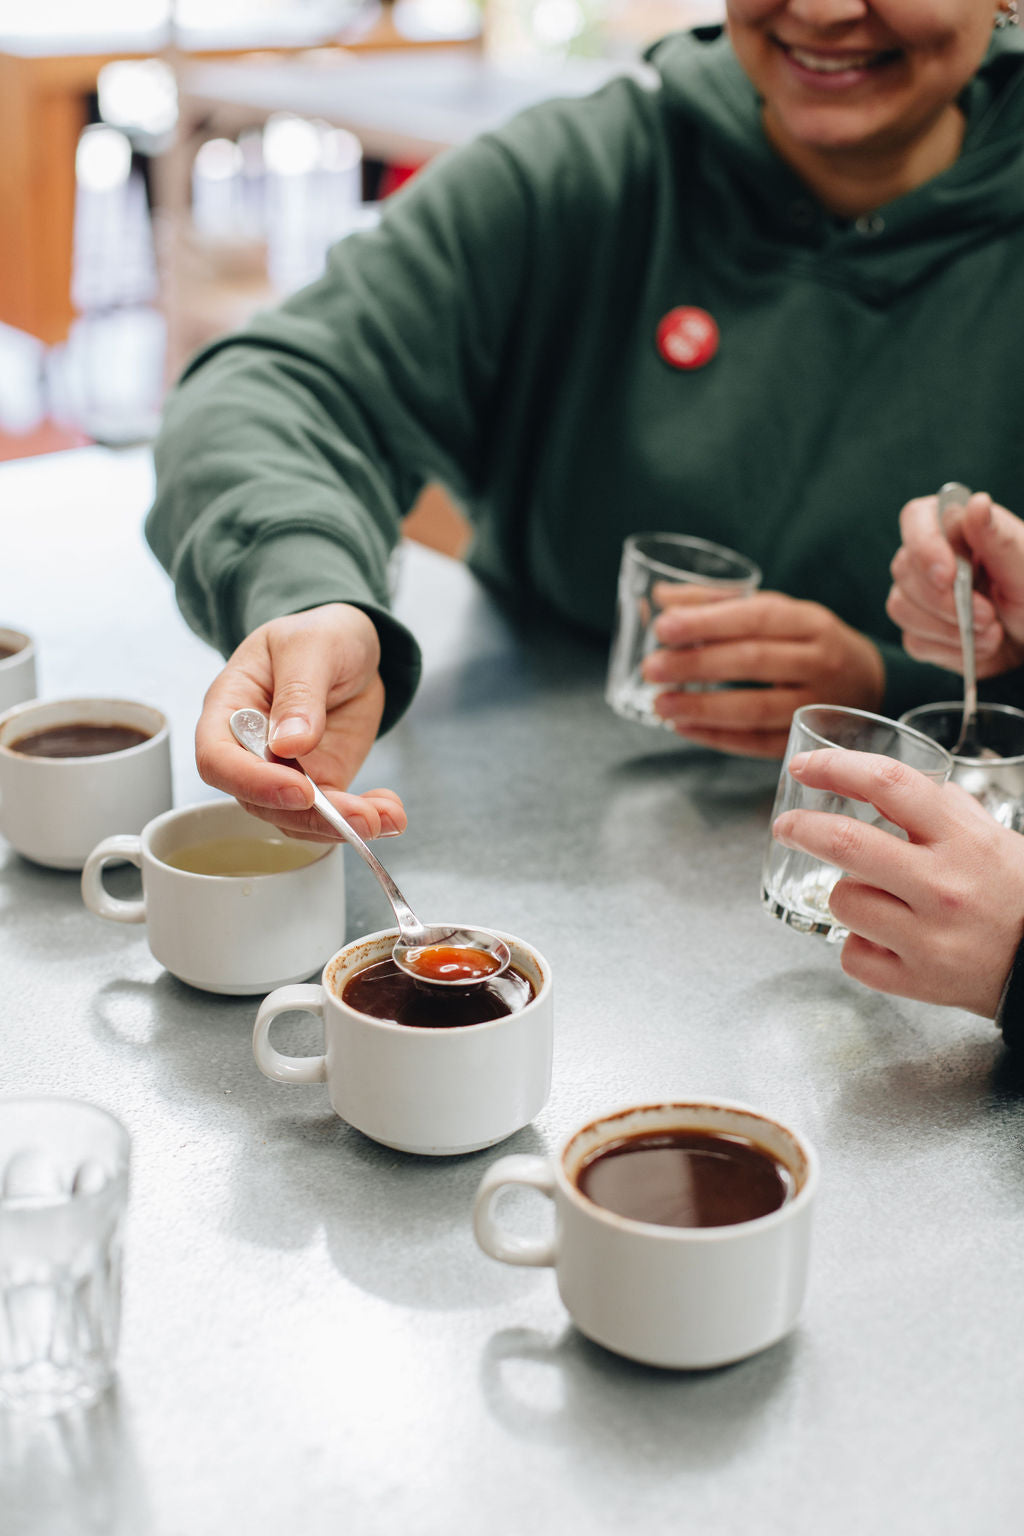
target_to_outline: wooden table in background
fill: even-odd
[[[167,54],[169,41],[165,28],[150,32],[98,37],[87,47],[80,40],[0,35],[0,322],[28,333],[50,346],[67,339],[74,316],[71,293],[75,199],[75,159],[78,141],[88,119],[88,96],[95,90],[101,69],[111,61]],[[401,33],[386,14],[377,28],[337,29],[330,35],[278,38],[249,31],[219,41],[178,38],[174,53],[192,58],[230,58],[264,49],[290,53],[311,47],[334,46],[356,51],[453,46],[452,37],[429,40]]]

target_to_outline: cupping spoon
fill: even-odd
[[[977,736],[977,683],[973,615],[973,570],[969,560],[957,554],[954,584],[954,597],[961,642],[964,682],[964,704],[960,731],[956,741],[949,749],[953,756],[976,758],[998,756],[983,746]],[[969,488],[959,482],[947,482],[938,492],[938,513],[940,526],[945,534],[948,514],[967,505],[971,494]]]
[[[506,971],[512,957],[506,943],[486,930],[442,924],[426,925],[420,922],[385,868],[297,760],[277,757],[268,745],[269,723],[265,715],[254,708],[235,710],[228,723],[237,742],[260,759],[290,768],[304,775],[314,790],[314,808],[337,833],[358,852],[379,881],[393,909],[401,935],[391,952],[396,965],[417,981],[438,987],[463,988],[492,980]]]

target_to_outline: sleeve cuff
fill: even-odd
[[[238,566],[232,578],[231,621],[236,643],[260,625],[272,619],[334,602],[347,602],[365,611],[377,628],[381,646],[380,672],[385,688],[385,705],[379,735],[390,729],[408,708],[419,682],[422,666],[420,648],[410,631],[396,619],[378,599],[357,562],[344,547],[319,534],[308,532],[282,535],[259,543]]]
[[[1024,939],[1022,939],[1001,993],[995,1017],[995,1024],[1002,1034],[1005,1045],[1010,1049],[1017,1050],[1024,1044]]]

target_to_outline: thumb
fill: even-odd
[[[1018,638],[1024,635],[1024,523],[1006,509],[994,503],[987,494],[979,493],[973,497],[964,517],[962,532],[976,563],[985,572],[990,597],[1005,627]]]
[[[313,751],[322,738],[326,724],[326,700],[334,679],[333,658],[329,647],[317,642],[315,634],[304,631],[274,638],[270,646],[273,687],[273,697],[270,712],[269,745],[278,756],[290,758],[303,756]]]

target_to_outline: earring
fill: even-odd
[[[995,28],[1002,29],[1011,26],[1020,26],[1019,0],[1005,0],[1005,4],[996,9]]]

